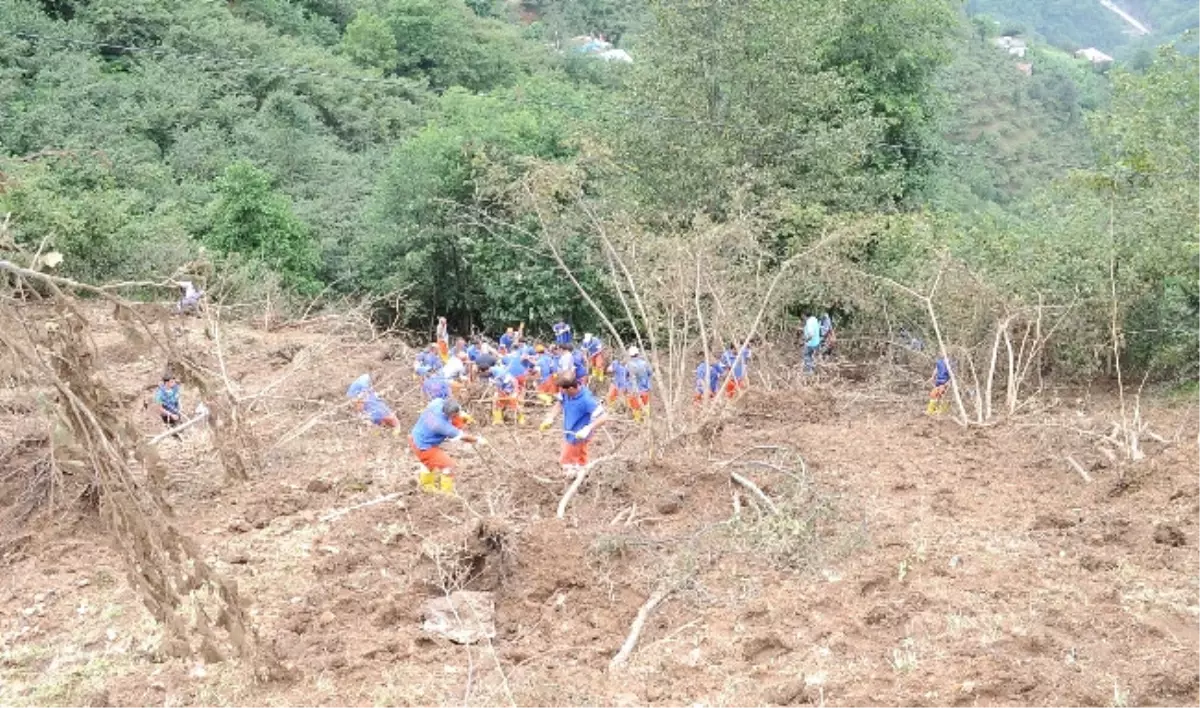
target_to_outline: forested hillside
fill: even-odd
[[[883,327],[877,277],[919,286],[951,261],[985,287],[997,312],[1042,300],[1070,309],[1070,337],[1057,354],[1064,371],[1084,374],[1103,366],[1115,283],[1118,321],[1138,331],[1120,344],[1131,364],[1168,378],[1194,370],[1196,325],[1196,59],[1165,48],[1134,70],[1119,65],[1104,75],[1050,47],[1033,47],[1031,76],[990,41],[1004,26],[970,21],[955,3],[903,0],[700,2],[613,0],[510,2],[478,0],[256,0],[227,4],[156,0],[0,0],[0,204],[21,249],[61,251],[63,272],[91,281],[159,279],[181,268],[206,282],[214,296],[233,301],[380,296],[379,316],[424,331],[443,313],[458,331],[491,331],[520,320],[539,330],[564,314],[586,327],[600,327],[599,308],[621,332],[635,320],[616,253],[666,253],[678,245],[723,268],[727,283],[752,282],[802,261],[807,278],[784,278],[774,328],[808,305],[831,306],[850,327]],[[589,31],[631,51],[634,63],[607,62],[574,50],[570,38]],[[992,326],[965,311],[950,324],[962,346],[975,346]]]
[[[1184,0],[1118,0],[1114,4],[1150,30],[1150,35],[1142,35],[1118,14],[1097,0],[1042,0],[1035,2],[1020,0],[968,0],[966,7],[970,13],[989,16],[1001,22],[1005,30],[1039,34],[1051,44],[1069,50],[1093,46],[1120,59],[1147,61],[1156,46],[1175,43],[1191,53],[1196,53],[1197,41],[1196,31],[1200,23],[1200,11],[1195,3]]]

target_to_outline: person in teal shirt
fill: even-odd
[[[173,427],[182,421],[181,406],[181,386],[175,379],[172,373],[168,372],[163,375],[162,380],[155,393],[154,400],[158,408],[161,419],[167,427]]]
[[[805,320],[804,331],[805,344],[804,347],[804,366],[806,372],[811,373],[815,371],[815,356],[820,347],[821,341],[821,333],[819,321],[815,316],[809,314]]]

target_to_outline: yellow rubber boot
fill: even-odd
[[[640,423],[642,420],[642,412],[639,410],[633,410],[632,413],[632,417],[635,423]]]
[[[439,490],[442,494],[451,495],[455,495],[455,478],[453,474],[441,474],[439,481]]]
[[[550,405],[554,399],[551,395],[544,393],[537,393],[537,399],[544,405]]]
[[[527,424],[527,420],[525,414],[519,414],[517,420],[518,425],[523,426]]]
[[[927,415],[936,415],[938,407],[938,403],[936,399],[930,399],[927,405],[926,412]]]
[[[949,400],[943,400],[938,407],[938,413],[941,414],[948,413],[950,408],[950,404]]]
[[[498,425],[502,425],[504,422],[504,418],[502,410],[497,408],[492,410],[492,420],[493,424]]]
[[[439,491],[438,476],[436,472],[423,468],[418,477],[421,490],[427,492],[435,492]]]

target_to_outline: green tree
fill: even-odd
[[[396,41],[389,26],[383,19],[368,11],[360,9],[346,28],[342,42],[343,51],[356,63],[363,67],[379,69],[385,72],[395,70],[399,62],[399,53],[396,47]]]
[[[896,4],[904,23],[895,31],[870,18],[870,2],[829,4],[815,0],[751,0],[733,5],[715,0],[658,0],[651,5],[655,21],[641,41],[630,92],[633,114],[619,129],[626,159],[638,166],[640,186],[672,208],[691,205],[716,211],[730,202],[730,190],[749,183],[756,190],[785,190],[801,202],[817,202],[838,209],[863,209],[893,204],[905,195],[908,166],[888,141],[899,126],[907,136],[927,131],[931,73],[945,57],[944,40],[954,17],[938,2],[936,11],[920,10],[921,3]]]
[[[1127,341],[1135,363],[1145,367],[1159,366],[1172,373],[1194,376],[1197,364],[1197,319],[1200,315],[1199,272],[1197,268],[1200,200],[1196,188],[1196,176],[1200,171],[1200,139],[1196,132],[1196,118],[1200,113],[1200,90],[1195,79],[1200,69],[1198,58],[1165,46],[1144,73],[1115,71],[1112,110],[1097,116],[1092,125],[1102,152],[1099,171],[1092,183],[1112,211],[1112,253],[1119,273],[1119,295],[1123,300],[1130,330],[1138,333]]]
[[[206,242],[222,253],[235,253],[258,259],[281,275],[285,283],[303,292],[312,291],[318,287],[316,279],[319,262],[317,250],[308,229],[295,215],[291,201],[273,189],[269,175],[248,162],[238,161],[229,166],[214,185],[217,198],[211,207],[211,224],[206,235]]]

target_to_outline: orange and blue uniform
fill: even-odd
[[[640,421],[648,412],[650,400],[652,369],[648,362],[639,356],[634,356],[627,367],[630,380],[629,387],[629,392],[626,399],[628,405],[633,414],[635,421]]]
[[[562,408],[563,418],[564,442],[560,459],[561,465],[586,465],[588,461],[588,438],[577,436],[578,432],[590,424],[597,414],[603,410],[601,406],[589,389],[582,387],[577,388],[573,397],[565,391],[557,395]]]

